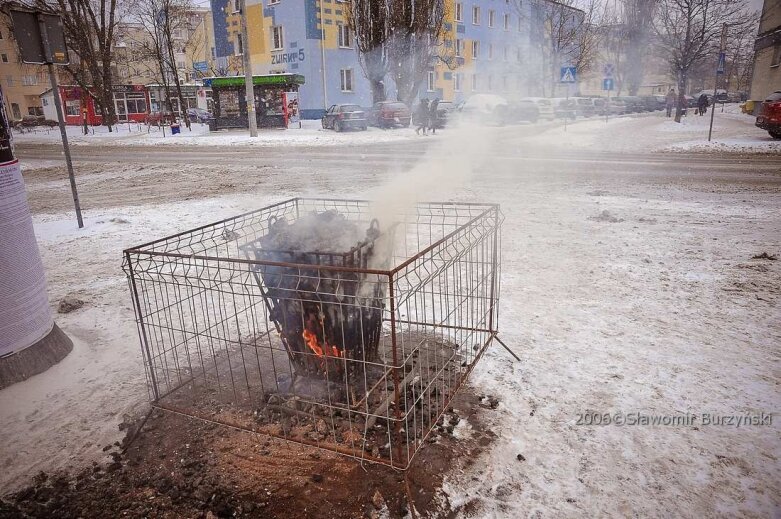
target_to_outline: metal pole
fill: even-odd
[[[321,33],[320,47],[321,51],[321,69],[322,79],[323,101],[323,106],[324,110],[328,109],[327,91],[326,70],[326,56],[325,47],[326,43],[325,24],[322,20],[325,20],[323,10],[323,3],[321,0],[320,5]]]
[[[257,137],[258,134],[253,81],[249,48],[249,42],[247,22],[246,0],[242,0],[241,11],[241,35],[243,47],[242,50],[243,64],[245,76],[245,93],[250,137]]]
[[[40,29],[41,36],[44,54],[47,64],[50,81],[52,89],[54,102],[57,114],[68,174],[79,228],[83,228],[84,226],[76,184],[63,114],[59,92],[59,87],[56,75],[52,61],[50,46],[45,22],[39,12],[37,16]]]
[[[714,90],[713,103],[711,109],[711,114],[708,137],[708,141],[710,142],[712,137],[712,133],[715,111],[715,107],[717,96],[717,91],[719,75],[719,67],[721,59],[721,55],[724,51],[726,43],[727,28],[728,24],[724,22],[722,29],[719,56],[719,64],[717,64],[717,67],[714,84]]]

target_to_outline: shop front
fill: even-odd
[[[103,115],[99,106],[87,90],[81,87],[61,85],[59,88],[63,109],[64,120],[67,125],[83,125],[85,116],[88,125],[101,125],[103,121]],[[143,122],[146,117],[148,105],[148,95],[144,85],[114,85],[112,89],[113,95],[113,100],[118,122]],[[40,95],[44,116],[48,119],[57,120],[56,110],[52,90],[50,89]]]
[[[183,110],[174,85],[169,88],[171,97],[170,101],[171,111],[180,117],[184,117],[187,109],[194,108],[198,108],[210,111],[211,94],[210,90],[199,84],[181,84],[183,101],[185,106]],[[168,111],[166,99],[166,95],[165,86],[154,84],[147,86],[150,98],[152,112]]]
[[[299,86],[305,84],[304,76],[296,74],[253,75],[253,83],[257,123],[259,128],[286,128],[292,119],[298,115],[298,104],[297,97]],[[213,100],[213,118],[210,123],[210,131],[231,128],[248,128],[248,121],[245,82],[244,76],[205,78],[203,83],[211,87]],[[296,99],[293,111],[289,100],[293,98],[295,93]]]

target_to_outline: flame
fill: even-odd
[[[302,335],[308,347],[319,357],[327,356],[336,357],[342,357],[342,352],[335,345],[331,345],[324,341],[324,347],[318,342],[317,335],[304,328]]]

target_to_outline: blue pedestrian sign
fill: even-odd
[[[615,90],[614,89],[614,82],[613,78],[604,78],[603,81],[602,86],[602,90],[609,91]]]
[[[722,52],[719,55],[719,59],[717,69],[717,74],[724,74],[725,70],[725,54],[726,53]]]
[[[577,74],[576,67],[570,66],[561,67],[560,83],[577,83]]]
[[[204,61],[199,61],[201,62],[193,62],[193,69],[199,72],[207,72],[209,68],[208,66],[208,62]]]

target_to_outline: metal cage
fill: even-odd
[[[374,223],[370,201],[297,198],[125,250],[123,268],[128,277],[145,365],[150,399],[155,407],[328,450],[405,470],[487,347],[497,337],[502,213],[497,204],[422,203],[386,218],[393,221]],[[370,231],[365,240],[349,250],[324,254],[318,251],[274,251],[263,246],[274,223],[282,218],[293,224],[306,216],[334,211],[351,224]]]

